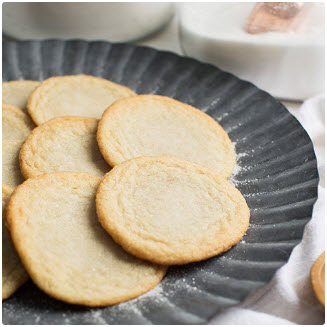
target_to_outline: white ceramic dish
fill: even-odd
[[[215,65],[255,84],[280,99],[297,100],[303,100],[324,91],[324,5],[320,3],[314,5],[311,9],[307,20],[310,27],[306,30],[302,30],[297,33],[277,33],[249,34],[244,31],[243,27],[255,3],[183,3],[179,7],[181,46],[187,55]]]

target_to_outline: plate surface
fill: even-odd
[[[251,292],[269,282],[278,268],[287,262],[292,250],[301,240],[305,225],[311,218],[313,205],[316,201],[318,179],[317,164],[311,140],[300,124],[284,107],[268,94],[249,83],[207,64],[191,59],[145,47],[138,47],[128,44],[113,44],[106,42],[98,42],[49,40],[43,41],[3,42],[3,81],[22,79],[41,80],[54,75],[87,74],[103,77],[130,87],[137,93],[166,95],[197,107],[213,117],[225,128],[234,144],[237,155],[237,167],[230,181],[242,192],[251,210],[251,224],[242,241],[224,254],[203,262],[177,267],[170,267],[162,283],[148,293],[136,299],[111,307],[90,309],[66,304],[48,297],[29,281],[8,300],[3,302],[2,316],[4,324],[202,324],[225,308],[239,303]]]

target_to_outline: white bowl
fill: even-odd
[[[166,24],[173,15],[174,8],[172,3],[153,3],[121,2],[93,3],[89,2],[81,3],[44,3],[40,2],[32,3],[19,3],[5,2],[3,5],[3,33],[8,36],[20,39],[36,39],[59,38],[68,39],[77,38],[81,38],[89,40],[106,40],[114,42],[135,40],[146,36],[158,30]]]
[[[180,30],[180,39],[183,50],[187,55],[213,64],[242,78],[252,82],[262,89],[281,99],[296,100],[303,100],[324,91],[324,10],[324,6],[320,4],[315,5],[310,14],[314,18],[309,30],[292,33],[266,33],[254,35],[244,32],[243,27],[255,3],[186,3],[179,6]]]

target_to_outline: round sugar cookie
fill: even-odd
[[[96,200],[97,213],[100,222],[118,244],[130,253],[138,257],[155,263],[169,265],[185,264],[210,258],[227,250],[240,241],[249,226],[249,209],[243,196],[235,187],[220,176],[200,166],[186,161],[168,157],[139,157],[127,161],[113,168],[102,180],[97,191]]]
[[[10,196],[13,191],[13,189],[8,186],[3,184],[2,187],[2,300],[9,298],[21,285],[27,281],[28,277],[27,273],[22,265],[18,256],[11,242],[10,237],[7,230],[5,226],[5,211],[4,213],[5,206]]]
[[[20,140],[3,140],[2,143],[2,182],[10,186],[10,187],[15,188],[24,181],[24,179],[21,173],[19,165],[19,152],[22,145],[24,141]]]
[[[73,75],[69,76],[64,76],[52,77],[44,81],[30,96],[27,105],[28,111],[35,123],[39,125],[55,117],[62,116],[82,116],[100,118],[106,108],[116,100],[135,95],[133,91],[126,87],[98,77],[83,75]]]
[[[119,164],[128,159],[141,156],[171,156],[199,164],[227,178],[232,174],[235,166],[235,153],[228,135],[218,123],[208,115],[193,107],[167,97],[156,95],[140,95],[117,101],[106,110],[99,123],[97,137],[100,150],[107,162],[112,166]]]
[[[11,81],[2,83],[2,101],[9,104],[14,105],[26,111],[26,106],[28,98],[33,91],[40,85],[40,81],[22,80],[18,80],[16,81]]]
[[[26,140],[21,149],[19,158],[21,171],[25,179],[45,173],[60,171],[71,171],[87,173],[101,177],[111,169],[100,153],[96,139],[96,134],[98,122],[97,118],[79,117],[62,117],[54,118],[47,122],[35,128]]]
[[[29,116],[21,109],[13,105],[5,104],[7,103],[2,103],[2,139],[20,140],[24,141],[33,129],[35,125]]]
[[[101,226],[96,217],[95,198],[96,190],[101,178],[83,173],[65,172],[56,172],[35,177],[27,180],[15,190],[7,205],[7,220],[15,247],[29,275],[36,285],[50,296],[68,303],[91,306],[105,306],[128,300],[148,291],[161,281],[166,271],[166,267],[140,260],[130,255],[114,242],[110,236]]]

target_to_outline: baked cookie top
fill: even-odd
[[[2,83],[2,101],[9,104],[14,105],[26,111],[26,106],[28,98],[35,88],[39,86],[41,82],[37,81],[25,80],[18,80],[12,81]]]
[[[50,296],[69,303],[91,306],[105,306],[128,300],[148,291],[156,285],[161,280],[167,268],[137,259],[130,255],[114,242],[107,232],[103,229],[97,219],[95,205],[95,198],[96,190],[101,178],[83,173],[65,172],[56,172],[35,177],[27,180],[15,190],[7,205],[7,220],[16,249],[28,273],[36,285]]]
[[[105,111],[99,123],[97,137],[100,150],[106,160],[112,167],[132,158],[142,156],[170,156],[196,163],[228,178],[233,172],[235,165],[235,153],[228,135],[218,123],[208,115],[198,109],[173,99],[157,95],[140,95],[117,101]]]
[[[115,101],[135,94],[133,91],[126,87],[102,78],[86,75],[73,75],[69,76],[64,76],[52,77],[44,81],[30,96],[27,103],[27,109],[34,122],[39,125],[55,117],[62,116],[82,116],[100,118],[105,109]]]
[[[33,129],[35,125],[29,116],[21,109],[16,106],[7,104],[2,102],[2,139],[20,140],[24,141]]]
[[[13,189],[3,183],[2,188],[2,298],[3,300],[8,298],[29,278],[23,266],[22,265],[18,256],[12,245],[8,232],[5,226],[5,214],[4,209],[7,202],[10,196],[13,191]]]
[[[26,140],[21,149],[19,158],[21,171],[25,179],[45,173],[60,171],[71,171],[87,173],[101,177],[111,169],[99,151],[96,139],[96,134],[98,122],[97,118],[79,117],[62,117],[54,118],[47,122],[35,128]]]
[[[243,196],[235,187],[220,176],[205,168],[183,160],[169,157],[140,157],[126,161],[112,169],[102,180],[97,191],[96,200],[96,205],[99,221],[117,243],[130,253],[140,258],[160,264],[170,265],[183,264],[203,260],[219,254],[229,249],[243,238],[249,224],[249,209]]]

